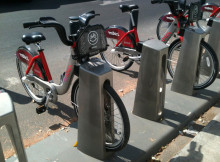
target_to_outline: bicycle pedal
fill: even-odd
[[[123,57],[123,62],[126,62],[129,58],[127,55],[124,59]]]
[[[47,109],[44,105],[42,105],[36,108],[36,112],[37,114],[41,114],[45,112]]]

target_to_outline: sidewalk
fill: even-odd
[[[164,119],[160,122],[155,122],[138,117],[131,113],[134,104],[135,90],[122,97],[128,112],[131,126],[131,133],[129,143],[122,151],[115,153],[113,157],[106,161],[145,161],[158,152],[160,148],[168,143],[177,136],[179,131],[186,125],[196,117],[200,116],[200,114],[207,110],[217,102],[220,98],[220,80],[217,78],[213,85],[206,89],[199,91],[193,97],[180,94],[170,91],[170,84],[167,85],[166,92],[164,115]],[[77,139],[77,123],[72,123],[67,131],[62,130],[54,134],[42,141],[26,149],[27,157],[30,162],[43,162],[54,161],[58,162],[60,161],[64,162],[77,161],[100,161],[77,150],[77,148],[73,146]],[[211,133],[219,143],[220,142],[219,137],[220,131],[219,126],[218,127],[212,126],[216,132]],[[11,162],[16,161],[16,157],[11,157],[6,161]],[[208,147],[219,152],[219,147],[215,149],[214,146]],[[208,151],[203,151],[203,158]],[[183,156],[186,154],[180,154],[177,156]],[[211,140],[209,136],[207,140]]]
[[[171,162],[176,162],[180,161],[197,162],[195,161],[204,162],[210,161],[212,162],[216,162],[220,161],[220,114],[218,114],[199,134],[188,144],[172,159],[171,158]]]

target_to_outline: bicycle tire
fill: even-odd
[[[123,124],[123,135],[120,140],[121,141],[116,144],[118,145],[110,144],[107,142],[105,143],[105,147],[107,151],[118,151],[124,148],[128,142],[130,135],[130,124],[127,112],[126,113],[126,109],[122,101],[118,95],[108,82],[105,82],[103,86],[103,87],[105,91],[115,102],[118,108],[118,111],[121,115],[122,120]],[[79,84],[79,79],[77,79],[74,83],[74,84],[72,88],[71,98],[72,104],[76,113],[76,115],[79,115],[77,100],[78,96]],[[105,120],[105,125],[105,126],[109,124],[106,124],[107,120]],[[107,116],[105,112],[105,119],[106,119]],[[114,118],[114,124],[116,123]],[[105,108],[107,107],[109,106],[105,106]],[[114,130],[116,130],[115,128]],[[115,112],[115,109],[114,110]]]
[[[195,83],[193,89],[194,87],[194,90],[204,89],[205,88],[212,84],[215,80],[218,73],[218,69],[219,65],[216,54],[209,44],[208,44],[203,40],[202,40],[200,45],[202,49],[201,51],[204,52],[200,62],[199,71],[200,71],[199,80],[197,81],[201,81],[200,77],[202,77],[207,76],[207,72],[208,74],[208,78],[200,83]],[[180,39],[176,39],[170,46],[169,49],[167,66],[169,74],[173,78],[175,70],[176,69],[172,67],[172,63],[174,63],[175,68],[177,63],[179,56],[179,52],[176,57],[174,56],[173,55],[175,49],[177,49],[177,51],[180,51],[181,46],[181,42]],[[211,68],[208,67],[212,66],[211,67]],[[212,70],[209,70],[210,69]]]
[[[160,41],[162,37],[162,33],[163,35],[167,30],[169,27],[169,25],[166,26],[168,26],[165,30],[164,32],[162,29],[162,24],[165,23],[169,23],[167,22],[166,22],[161,19],[159,19],[159,21],[157,25],[156,31],[157,37]]]
[[[117,38],[110,38],[107,36],[106,36],[108,47],[108,49],[104,52],[100,53],[101,57],[104,61],[108,63],[111,68],[116,71],[122,71],[126,70],[131,67],[134,62],[132,60],[128,59],[125,61],[123,59],[128,56],[130,55],[125,53],[119,52],[115,52],[114,50],[114,46],[117,44],[118,40]],[[128,31],[124,28],[119,26],[115,26],[111,27],[111,26],[106,28],[106,31],[111,29],[115,30],[116,28],[118,32],[122,33],[126,33]],[[135,42],[132,35],[130,33],[126,39],[130,39],[129,40],[132,44],[133,48],[137,47],[136,46]],[[123,47],[122,43],[120,46],[121,47]]]
[[[40,93],[42,93],[43,87],[41,90],[39,89],[40,85],[33,83],[27,84],[22,81],[22,77],[25,76],[25,72],[27,68],[28,65],[25,62],[21,61],[17,56],[16,58],[16,63],[19,76],[20,79],[23,86],[27,93],[37,104],[41,105],[45,103],[46,99],[46,93],[44,92],[45,93],[41,95],[40,96],[39,91],[38,94],[34,94],[38,91],[37,90],[41,91]],[[26,46],[23,46],[19,47],[16,53],[21,53],[18,51],[26,51],[32,57],[33,57],[37,55],[36,52],[30,51]],[[43,77],[43,80],[47,81],[45,72],[42,65],[41,61],[37,59],[35,62],[39,68]],[[32,68],[30,72],[30,73],[32,72],[33,73]],[[23,68],[24,66],[24,70]]]
[[[161,40],[165,33],[166,33],[172,22],[168,22],[164,21],[161,19],[159,19],[159,21],[157,25],[156,31],[157,37],[160,41]],[[174,34],[167,40],[167,39],[166,37],[166,42],[163,42],[169,45],[177,38],[175,37],[178,37],[176,33],[172,33]]]

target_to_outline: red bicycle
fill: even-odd
[[[220,18],[220,6],[214,3],[205,3],[202,7],[201,9],[202,13],[202,19],[197,21],[197,25],[205,31],[207,31],[208,28],[207,23],[208,22],[210,18],[216,18],[214,17]]]
[[[62,95],[66,93],[69,88],[74,75],[79,76],[79,66],[95,58],[90,58],[107,49],[107,44],[104,29],[102,25],[89,25],[89,21],[97,15],[93,10],[92,12],[85,13],[79,16],[74,16],[70,17],[70,31],[71,35],[67,38],[65,28],[52,17],[41,17],[39,21],[33,22],[28,22],[23,24],[24,28],[34,28],[38,27],[51,28],[55,28],[58,34],[60,39],[65,45],[70,47],[71,51],[68,64],[65,72],[61,75],[61,79],[59,84],[54,83],[44,55],[44,51],[39,43],[46,39],[42,33],[38,32],[34,32],[23,35],[22,39],[27,45],[19,47],[16,53],[17,59],[16,59],[19,76],[24,87],[29,96],[37,103],[44,106],[36,109],[38,114],[39,113],[45,112],[49,102],[55,103],[57,101],[58,95]],[[104,97],[103,101],[105,129],[105,146],[107,150],[113,151],[117,151],[125,147],[129,139],[130,133],[130,128],[129,119],[124,105],[120,98],[107,80],[103,84],[103,89]],[[79,110],[78,102],[79,78],[74,83],[71,95],[71,101],[77,116],[80,115]],[[36,45],[38,49],[36,52],[30,45],[31,44]]]
[[[169,30],[172,26],[173,25],[178,27],[178,31],[177,32],[180,37],[181,38],[177,39],[170,44],[168,56],[168,60],[167,65],[168,71],[171,77],[174,77],[175,70],[177,65],[180,51],[182,42],[184,35],[184,31],[188,26],[193,25],[193,22],[195,22],[199,19],[201,15],[199,11],[200,11],[200,8],[201,2],[191,3],[190,5],[186,5],[186,0],[175,1],[171,0],[153,0],[150,2],[155,3],[167,3],[170,8],[171,12],[170,16],[174,19],[172,21],[165,16],[160,20],[166,22],[169,24],[167,31],[169,31]],[[199,74],[197,82],[194,85],[194,89],[202,89],[207,87],[214,82],[215,79],[218,73],[218,65],[219,67],[218,60],[216,54],[209,44],[207,44],[203,39],[200,43],[201,53],[201,59],[199,65]],[[178,2],[180,5],[180,10],[178,7]],[[162,39],[167,35],[165,33]],[[188,12],[187,15],[182,13],[185,13]],[[196,16],[195,18],[193,17]]]
[[[101,54],[102,59],[106,61],[110,66],[114,70],[118,71],[122,71],[128,69],[135,62],[139,64],[140,62],[141,55],[138,51],[139,47],[138,42],[139,44],[139,39],[137,29],[138,22],[139,8],[137,5],[133,4],[134,5],[120,5],[119,7],[123,13],[128,12],[130,16],[130,26],[128,30],[122,26],[114,25],[107,27],[105,31],[107,39],[108,45],[109,45],[108,50],[102,53]],[[181,4],[178,0],[173,0],[168,3],[171,13],[162,16],[158,24],[157,30],[158,38],[166,44],[175,33],[179,33],[180,29],[187,26],[187,21],[185,21],[188,17],[188,10],[186,11],[182,9],[178,9],[179,2]],[[165,23],[165,27],[166,26],[165,30],[162,29]],[[156,3],[156,1],[152,1],[152,3]],[[181,5],[185,7],[185,4]],[[193,25],[193,23],[190,24]]]

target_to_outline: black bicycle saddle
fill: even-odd
[[[45,37],[42,33],[38,32],[31,32],[33,33],[29,33],[22,36],[22,40],[27,44],[35,43],[40,42],[47,39]]]
[[[138,5],[133,4],[131,5],[120,5],[119,7],[122,11],[123,12],[129,12],[133,10],[134,9],[138,9],[139,8]]]

